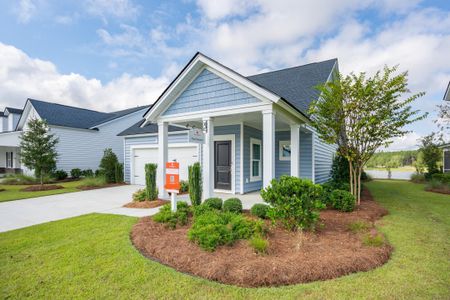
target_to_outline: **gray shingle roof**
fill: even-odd
[[[5,112],[7,109],[10,113],[17,114],[22,114],[23,110],[21,109],[9,107],[5,107]]]
[[[39,116],[47,121],[49,125],[69,127],[76,128],[87,129],[137,111],[147,108],[148,107],[139,107],[108,113],[75,107],[32,99],[28,99],[36,110]]]
[[[309,104],[318,97],[319,93],[316,86],[322,83],[326,82],[332,71],[334,66],[337,62],[337,59],[328,60],[309,64],[270,72],[249,76],[246,78],[262,87],[276,94],[284,99],[290,104],[306,115],[308,115]]]
[[[118,136],[126,136],[130,135],[147,134],[157,133],[158,131],[158,125],[156,124],[150,123],[143,127],[140,127],[144,121],[144,119],[143,119],[138,122],[132,126],[119,133]],[[169,125],[168,127],[168,131],[171,132],[181,131],[185,131],[188,129],[180,127]]]

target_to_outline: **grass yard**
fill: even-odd
[[[275,288],[240,288],[219,284],[182,274],[143,257],[130,243],[129,234],[131,228],[138,219],[129,217],[95,214],[44,224],[0,234],[0,298],[9,299],[38,298],[77,298],[146,299],[212,299],[275,299],[310,298],[315,299],[340,298],[344,299],[367,298],[450,299],[450,201],[449,196],[425,192],[423,185],[391,180],[370,182],[368,186],[377,200],[391,212],[380,221],[380,230],[386,234],[389,241],[395,248],[392,258],[386,265],[367,273],[359,273],[333,280]]]
[[[24,188],[31,186],[29,185],[10,185],[0,184],[0,190],[5,189],[4,191],[0,191],[0,202],[16,200],[36,197],[43,196],[58,194],[81,191],[77,187],[83,184],[85,180],[83,178],[82,180],[60,183],[55,183],[56,185],[60,185],[64,187],[64,189],[59,189],[44,191],[34,191],[30,192],[20,191]]]

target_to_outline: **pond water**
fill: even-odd
[[[391,177],[392,179],[396,179],[409,180],[411,176],[414,172],[412,171],[391,171],[392,175]],[[365,172],[374,178],[385,179],[389,178],[388,177],[388,172],[385,170],[367,170]]]

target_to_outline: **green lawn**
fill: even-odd
[[[129,237],[130,229],[137,219],[128,217],[94,214],[35,226],[0,234],[0,298],[12,299],[35,298],[70,298],[153,299],[157,298],[172,299],[235,299],[273,299],[304,298],[323,299],[338,298],[349,299],[360,298],[450,299],[450,197],[423,191],[423,186],[401,181],[375,181],[368,184],[373,194],[390,212],[378,225],[395,249],[392,259],[384,266],[366,273],[359,273],[333,280],[276,288],[247,289],[224,285],[185,275],[142,257],[131,245]]]
[[[9,201],[28,198],[58,194],[80,191],[77,187],[83,183],[83,180],[68,182],[60,183],[56,184],[64,187],[64,189],[61,189],[45,191],[25,192],[20,190],[28,186],[30,185],[5,185],[0,184],[0,189],[5,189],[5,191],[0,191],[0,202]]]

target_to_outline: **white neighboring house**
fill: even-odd
[[[50,130],[59,140],[56,148],[58,153],[57,168],[69,172],[74,168],[97,170],[103,154],[103,150],[110,147],[118,157],[119,161],[123,163],[123,138],[116,136],[124,129],[136,123],[150,106],[142,106],[114,112],[107,113],[32,99],[27,99],[23,111],[8,130],[0,133],[0,173],[30,172],[20,164],[20,137],[27,128],[28,121],[35,118],[46,120]]]
[[[203,175],[203,197],[207,198],[212,196],[214,192],[241,194],[257,191],[269,184],[271,180],[285,174],[309,179],[320,184],[328,180],[336,147],[320,140],[310,124],[308,109],[310,102],[320,96],[316,86],[331,79],[333,72],[338,70],[338,60],[334,59],[246,77],[202,54],[197,53],[147,112],[143,119],[121,133],[124,138],[125,150],[124,175],[127,182],[134,184],[144,184],[144,165],[149,162],[158,163],[157,179],[161,198],[165,196],[164,184],[165,178],[165,169],[158,166],[164,166],[166,162],[175,159],[180,163],[180,179],[187,179],[187,167],[198,160],[202,163]],[[205,143],[201,145],[189,143],[187,128],[203,128],[205,133]]]
[[[443,173],[450,172],[450,143],[447,143],[441,146],[441,147],[443,150]],[[450,103],[450,80],[447,86],[447,87],[447,88],[445,92],[443,100],[445,101],[449,101]]]

